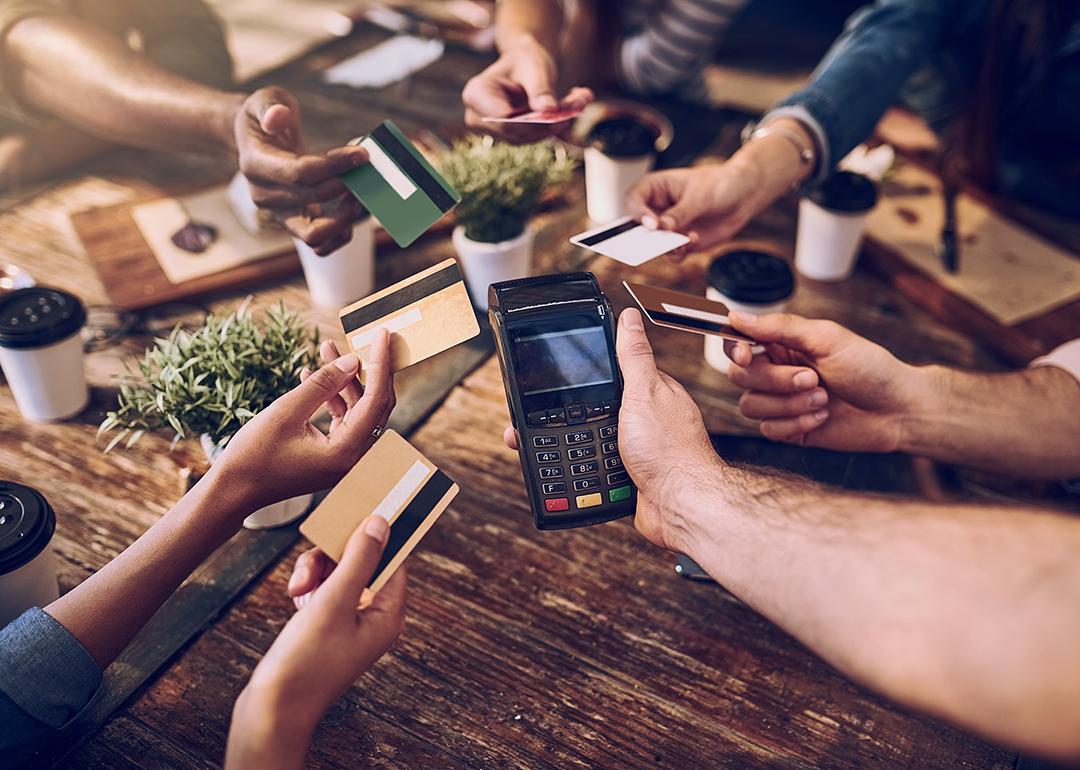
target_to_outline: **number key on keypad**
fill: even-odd
[[[576,464],[570,466],[571,475],[576,476],[584,475],[590,473],[595,473],[598,469],[598,464],[596,460],[584,463]]]
[[[536,453],[536,458],[537,462],[543,464],[561,462],[561,453],[558,451],[542,451]]]
[[[615,441],[607,441],[602,443],[602,451],[604,455],[614,454],[618,451],[617,442]]]
[[[582,479],[574,481],[574,490],[579,492],[593,490],[600,488],[600,480],[597,476],[592,478]]]
[[[599,437],[603,439],[615,437],[617,434],[617,426],[608,426],[600,429],[599,432]]]
[[[563,468],[556,466],[547,466],[539,468],[539,477],[543,479],[560,478],[564,476]]]
[[[605,468],[609,470],[621,469],[623,467],[623,463],[620,457],[616,456],[614,457],[606,458],[604,462]]]
[[[566,434],[566,445],[572,445],[589,442],[593,441],[593,434],[591,430],[570,432]]]
[[[542,436],[534,436],[534,446],[539,447],[543,447],[558,446],[558,437],[553,435],[546,435]]]
[[[575,460],[587,459],[595,456],[597,450],[592,446],[588,446],[568,450],[567,455],[567,459],[572,461]]]

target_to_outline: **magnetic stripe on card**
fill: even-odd
[[[633,229],[641,227],[640,223],[632,219],[607,229],[603,231],[581,239],[577,241],[578,245],[590,247]]]
[[[428,197],[440,211],[447,212],[456,205],[456,201],[415,157],[393,134],[385,125],[379,125],[370,135],[399,167]]]
[[[359,329],[392,313],[415,303],[439,291],[462,281],[461,272],[456,262],[437,272],[433,273],[371,303],[355,310],[342,317],[341,321],[347,334]]]
[[[440,470],[436,470],[425,485],[410,502],[406,508],[393,522],[387,544],[369,585],[375,581],[431,513],[434,508],[443,498],[453,485],[452,480]]]

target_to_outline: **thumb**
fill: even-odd
[[[619,318],[618,332],[616,338],[616,351],[626,390],[632,392],[645,388],[659,376],[652,349],[644,330],[641,313],[635,308],[628,308],[622,312]]]
[[[369,584],[379,564],[390,533],[390,525],[382,516],[375,514],[367,517],[353,533],[346,544],[342,557],[336,568],[315,595],[315,602],[321,598],[324,603],[339,610],[354,610],[358,607],[362,594]]]
[[[733,327],[761,343],[778,343],[788,348],[815,355],[827,353],[835,348],[844,334],[852,334],[831,321],[807,319],[801,316],[785,313],[777,313],[760,316],[740,311],[730,311],[729,320]]]
[[[683,197],[665,210],[659,213],[658,224],[661,229],[677,232],[688,232],[692,223],[704,213],[700,204],[691,197]]]
[[[341,392],[350,379],[355,378],[359,370],[359,360],[353,352],[340,357],[311,374],[298,386],[278,400],[281,409],[306,421],[319,407],[324,402],[331,400]]]
[[[521,65],[516,73],[519,84],[524,90],[528,99],[530,109],[537,111],[553,110],[559,106],[555,91],[552,74],[542,61],[534,58]]]
[[[299,108],[294,99],[288,93],[276,88],[266,88],[255,92],[248,100],[248,111],[258,122],[261,130],[269,136],[283,136],[291,133],[298,134],[300,127],[300,119]]]

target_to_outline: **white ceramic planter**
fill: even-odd
[[[479,310],[486,312],[488,305],[488,288],[492,283],[526,277],[531,269],[533,244],[535,235],[529,226],[516,238],[498,243],[488,243],[471,240],[466,236],[464,227],[459,225],[453,230],[452,241],[458,255],[465,282],[474,306]]]
[[[317,255],[304,241],[293,238],[300,259],[312,304],[337,310],[368,295],[373,290],[375,279],[374,243],[374,229],[371,217],[355,224],[350,242],[331,254],[324,257]]]
[[[655,154],[651,153],[642,156],[626,158],[607,156],[597,148],[589,147],[585,149],[585,160],[586,204],[589,217],[594,223],[602,224],[628,214],[626,203],[627,194],[637,181],[650,171],[655,161]]]
[[[314,494],[307,494],[276,502],[259,509],[245,518],[243,525],[246,529],[256,530],[269,529],[284,526],[292,523],[305,514],[314,498]],[[223,448],[215,444],[209,435],[203,434],[200,438],[200,444],[208,460],[212,464]]]

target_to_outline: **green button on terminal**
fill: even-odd
[[[609,490],[609,501],[613,503],[628,499],[631,495],[633,486],[627,485],[621,487]]]

